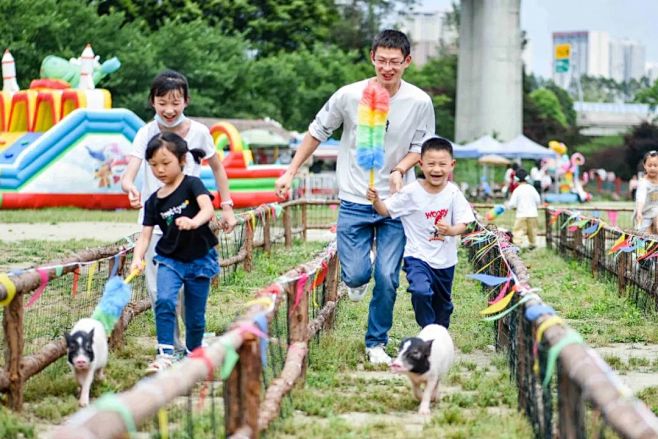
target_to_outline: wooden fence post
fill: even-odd
[[[574,258],[579,259],[585,253],[583,243],[582,230],[579,228],[575,228],[577,229],[573,232],[572,239],[572,254]]]
[[[284,236],[284,242],[285,248],[292,248],[292,225],[291,214],[290,209],[291,211],[291,206],[284,206],[283,214]]]
[[[563,220],[566,221],[566,215],[560,213],[558,218],[557,224],[560,229],[559,233],[558,246],[557,246],[560,253],[564,254],[568,248],[567,243],[567,227],[563,227]]]
[[[302,237],[303,241],[307,242],[307,232],[308,226],[307,213],[307,209],[308,205],[305,201],[301,206],[301,210],[302,232]]]
[[[253,263],[253,251],[254,231],[254,227],[251,220],[247,220],[245,224],[246,224],[246,231],[245,244],[244,242],[246,253],[245,258],[243,264],[243,269],[247,272],[251,272]]]
[[[271,249],[271,214],[268,206],[268,209],[264,212],[263,219],[263,248],[266,253],[270,253]]]
[[[8,394],[8,404],[11,409],[15,411],[21,411],[23,402],[23,375],[20,367],[24,345],[24,318],[23,295],[17,292],[13,299],[4,310],[3,327],[5,338],[6,354],[6,360],[5,367],[8,374],[9,381]]]
[[[260,410],[260,400],[261,378],[262,365],[259,350],[259,342],[254,336],[250,336],[243,343],[239,350],[240,359],[239,363],[240,399],[241,428],[248,427],[250,431],[250,438],[259,438],[258,417]]]
[[[223,385],[224,413],[225,432],[226,438],[237,431],[241,424],[240,401],[240,385],[239,368],[236,364],[228,379],[224,381]]]
[[[295,342],[307,342],[307,336],[309,319],[308,310],[308,285],[306,285],[299,297],[296,297],[297,293],[297,287],[296,283],[290,283],[286,289],[287,295],[288,329],[288,346]],[[307,366],[308,355],[303,363],[299,382],[304,383],[305,377]],[[299,302],[295,305],[296,299]]]
[[[337,255],[335,255],[329,260],[328,265],[326,279],[325,301],[329,302],[333,301],[337,303],[338,301],[338,284],[339,264]],[[325,321],[324,330],[329,329],[334,327],[337,307]]]
[[[626,281],[626,272],[629,267],[629,263],[630,253],[620,252],[616,256],[616,261],[618,292],[620,296],[625,293]],[[616,233],[614,238],[618,238],[620,236],[616,236]],[[623,235],[623,231],[619,233]]]
[[[546,208],[544,212],[545,212],[545,224],[546,244],[547,248],[552,249],[553,245],[553,229],[552,231],[553,226],[550,222],[551,218],[550,209]]]
[[[584,437],[584,421],[583,417],[585,412],[581,391],[575,383],[570,380],[568,372],[558,359],[557,383],[558,381],[558,408],[559,416],[558,420],[559,428],[559,439],[576,439]]]
[[[597,274],[602,272],[601,267],[604,256],[605,236],[605,230],[600,230],[597,235],[592,238],[593,242],[593,251],[592,255],[591,268],[592,274]]]

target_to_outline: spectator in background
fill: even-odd
[[[639,183],[637,175],[633,175],[631,179],[629,180],[628,189],[629,187],[630,197],[631,201],[635,201],[637,189],[638,189],[638,185]]]
[[[503,195],[507,198],[510,196],[518,184],[515,179],[516,172],[519,168],[519,165],[517,163],[513,163],[508,166],[504,176],[503,189]]]

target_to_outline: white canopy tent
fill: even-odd
[[[522,134],[521,134],[510,141],[503,144],[503,148],[510,154],[514,154],[517,158],[530,159],[555,158],[557,157],[555,152],[533,141]]]
[[[489,135],[486,135],[464,146],[468,148],[476,148],[480,156],[491,154],[499,155],[511,159],[531,159],[556,158],[556,153],[549,149],[533,141],[521,134],[515,138],[508,142],[504,143],[499,142]]]

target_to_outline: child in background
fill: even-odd
[[[155,248],[156,254],[154,260],[157,265],[157,296],[155,304],[156,329],[158,344],[158,354],[155,361],[148,366],[147,373],[156,373],[172,365],[174,357],[174,327],[176,323],[176,306],[180,287],[184,286],[186,343],[188,351],[201,346],[205,327],[205,313],[211,278],[219,273],[218,255],[214,247],[218,244],[217,238],[209,227],[209,221],[215,216],[210,194],[199,178],[186,175],[183,171],[188,151],[198,164],[204,152],[198,149],[189,150],[186,142],[177,134],[166,132],[157,135],[149,141],[144,155],[154,175],[164,184],[145,203],[142,231],[136,245],[131,269],[140,269],[153,233],[154,227],[158,226],[163,233]]]
[[[635,215],[635,228],[642,233],[658,234],[658,152],[653,150],[645,154],[643,161],[645,176],[639,180],[636,196]]]
[[[514,239],[518,244],[521,236],[525,233],[527,235],[530,251],[536,247],[536,233],[538,221],[538,208],[541,203],[540,196],[535,187],[527,183],[528,172],[521,168],[516,171],[516,178],[519,184],[514,191],[508,203],[508,207],[516,209],[516,218],[513,230]]]
[[[186,118],[183,112],[189,102],[189,89],[187,79],[180,73],[173,71],[165,71],[156,76],[152,83],[149,95],[149,102],[155,111],[155,118],[140,129],[133,140],[133,148],[126,171],[122,178],[122,190],[127,193],[131,207],[140,209],[138,222],[142,223],[143,213],[142,200],[147,199],[163,185],[153,174],[147,165],[143,167],[142,184],[141,193],[134,183],[136,176],[145,158],[147,143],[156,135],[163,132],[174,132],[190,145],[201,150],[213,173],[218,191],[221,196],[222,220],[220,224],[225,232],[230,232],[237,222],[232,208],[233,204],[230,195],[227,175],[216,153],[215,146],[209,131],[205,125]],[[155,226],[151,243],[147,251],[145,269],[146,284],[153,308],[156,300],[156,272],[153,260],[155,247],[163,233]],[[188,154],[185,161],[184,174],[200,177],[201,166]],[[179,338],[177,322],[175,328],[175,343],[177,351],[184,352],[186,348]]]
[[[382,201],[375,189],[370,188],[367,193],[368,199],[372,201],[375,209],[380,215],[401,219],[406,238],[403,261],[403,268],[408,280],[416,321],[422,327],[432,324],[439,324],[448,329],[453,308],[451,297],[451,291],[457,257],[457,236],[465,232],[467,224],[475,220],[471,207],[456,185],[448,181],[455,165],[452,144],[446,139],[434,137],[427,140],[422,144],[420,166],[425,178],[403,187],[401,191]]]

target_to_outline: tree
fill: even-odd
[[[392,28],[396,24],[390,19],[401,12],[412,11],[419,0],[343,0],[334,2],[339,15],[338,19],[331,25],[330,41],[345,51],[356,50],[362,50],[371,46],[372,39],[382,28],[385,22]]]
[[[635,98],[635,102],[648,104],[655,109],[658,105],[658,79],[652,86],[641,91],[636,94]]]
[[[156,31],[167,21],[174,21],[180,23],[189,23],[203,20],[217,32],[233,36],[241,36],[251,43],[259,57],[283,51],[292,51],[311,46],[318,41],[326,41],[330,35],[330,29],[340,19],[333,0],[318,0],[312,1],[298,0],[163,0],[142,2],[131,0],[90,0],[101,15],[119,11],[124,12],[127,21],[144,20],[152,31]]]
[[[405,79],[427,92],[432,98],[435,113],[436,123],[436,132],[442,135],[450,138],[454,137],[455,123],[455,114],[457,71],[457,55],[447,55],[439,58],[432,58],[423,66],[419,68],[412,64],[412,65],[405,74]]]
[[[629,179],[635,173],[645,154],[652,150],[658,150],[658,125],[646,122],[631,130],[624,138],[624,143],[626,150],[626,157],[625,166],[619,170],[620,176],[624,179]]]

